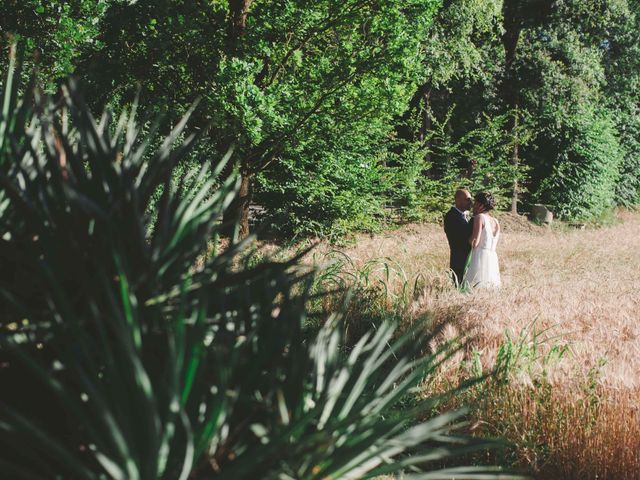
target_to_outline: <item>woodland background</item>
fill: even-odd
[[[0,9],[1,42],[17,38],[27,46],[27,66],[37,66],[40,80],[52,94],[64,78],[73,73],[84,87],[86,100],[97,112],[107,105],[118,111],[139,96],[140,108],[149,119],[161,114],[160,132],[167,132],[199,97],[191,128],[208,133],[189,163],[215,162],[233,145],[242,181],[241,194],[224,215],[241,219],[241,234],[248,233],[250,206],[264,230],[281,236],[316,235],[336,237],[355,230],[377,230],[392,222],[438,219],[458,186],[490,190],[499,197],[501,208],[524,212],[534,203],[546,204],[557,216],[571,220],[596,219],[616,205],[633,206],[640,202],[639,84],[640,74],[640,3],[634,0],[382,0],[262,1],[74,0],[66,2],[39,0],[4,0]]]

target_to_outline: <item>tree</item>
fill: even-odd
[[[88,87],[88,101],[94,109],[131,104],[140,88],[140,108],[146,116],[165,115],[159,130],[167,133],[196,98],[202,99],[192,121],[194,131],[209,132],[196,155],[202,163],[218,157],[234,144],[242,183],[241,194],[223,215],[229,226],[240,220],[241,235],[248,233],[248,207],[254,200],[264,207],[264,219],[285,233],[334,233],[356,228],[373,228],[389,215],[386,206],[409,201],[412,210],[440,204],[456,185],[471,182],[504,193],[504,179],[511,174],[511,209],[540,197],[536,190],[572,147],[556,140],[572,130],[576,144],[590,137],[574,130],[586,126],[568,117],[584,110],[589,118],[612,119],[623,157],[616,186],[619,204],[632,205],[640,201],[640,146],[636,134],[640,130],[638,0],[563,0],[447,0],[440,6],[436,0],[323,0],[316,2],[275,0],[189,1],[185,0],[93,1],[7,0],[1,5],[0,28],[23,38],[29,50],[39,51],[39,72],[51,92],[67,73],[75,73]],[[498,182],[486,172],[490,167],[502,172]],[[539,135],[528,147],[524,142],[532,130]],[[476,149],[463,145],[481,137]],[[495,134],[497,125],[504,125],[501,139]],[[504,166],[505,146],[511,167]],[[585,108],[591,103],[599,103],[599,109]],[[411,218],[425,218],[416,210]],[[222,175],[232,175],[231,166]]]
[[[507,135],[512,136],[518,130],[519,116],[519,108],[520,84],[515,70],[520,39],[523,29],[541,24],[550,15],[551,2],[543,0],[504,0],[502,9],[503,25],[503,32],[501,38],[504,51],[504,69],[500,83],[500,94],[506,110],[511,113],[511,119],[507,126]],[[516,167],[520,164],[520,143],[516,139],[513,143],[510,156],[512,164]],[[518,181],[514,179],[512,197],[511,212],[517,215],[519,188]]]
[[[201,95],[203,116],[197,123],[213,122],[209,138],[217,151],[224,151],[232,142],[237,145],[238,165],[242,180],[241,195],[226,215],[240,220],[240,235],[248,233],[248,208],[252,198],[255,175],[298,152],[303,144],[309,146],[323,130],[317,121],[329,122],[323,129],[336,131],[358,144],[365,126],[372,122],[380,124],[377,135],[391,129],[391,117],[405,109],[409,94],[422,72],[419,52],[437,3],[433,0],[324,1],[320,2],[242,1],[223,3],[147,0],[130,5],[113,5],[106,13],[100,38],[106,47],[86,57],[79,71],[97,93],[92,100],[96,106],[115,98],[124,101],[131,98],[138,83],[142,85],[141,103],[155,105],[156,109],[179,112],[197,95]],[[314,152],[318,161],[331,161],[323,152]]]
[[[611,4],[609,14],[604,17],[608,19],[606,27],[595,31],[600,35],[598,39],[604,48],[604,56],[603,61],[606,80],[604,92],[612,109],[616,112],[614,116],[618,133],[624,152],[624,158],[620,166],[620,177],[616,192],[617,202],[622,205],[633,206],[640,204],[640,2],[633,0],[623,2],[615,2]]]
[[[430,128],[431,117],[434,113],[431,108],[430,101],[431,94],[442,95],[455,83],[471,83],[491,81],[493,77],[491,66],[495,61],[492,47],[495,43],[500,20],[500,0],[447,0],[439,9],[430,28],[427,36],[424,59],[426,82],[419,86],[411,101],[411,109],[420,111],[421,120],[419,139],[424,141]],[[455,95],[447,96],[447,107],[458,100]]]
[[[622,143],[624,132],[634,130],[624,111],[634,104],[632,97],[617,84],[617,68],[611,58],[613,45],[625,40],[623,25],[633,16],[624,2],[600,2],[596,0],[556,2],[546,22],[527,32],[523,39],[517,70],[522,86],[521,104],[534,123],[537,138],[524,154],[531,169],[532,198],[551,205],[559,215],[568,218],[587,218],[598,214],[620,202],[621,198],[616,199],[616,190],[620,184],[620,172],[628,158],[637,158],[629,148],[630,143]]]
[[[0,4],[0,45],[7,48],[16,39],[20,40],[28,52],[35,54],[35,61],[28,61],[24,67],[37,66],[41,80],[49,90],[55,89],[56,82],[75,71],[77,60],[85,50],[102,48],[97,38],[100,20],[113,0],[72,0],[61,2],[50,0],[3,0]],[[6,66],[7,55],[1,55],[0,65]],[[29,71],[30,67],[23,70]]]

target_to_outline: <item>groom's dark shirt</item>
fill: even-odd
[[[453,206],[444,217],[444,228],[450,248],[450,267],[455,274],[458,282],[462,282],[462,279],[467,258],[471,249],[469,242],[472,231],[472,221],[467,221],[463,213]]]

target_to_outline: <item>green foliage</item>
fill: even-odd
[[[461,183],[473,192],[484,191],[492,191],[497,201],[498,208],[505,207],[508,203],[514,181],[522,182],[525,177],[526,166],[512,164],[509,154],[516,140],[520,146],[528,143],[531,134],[526,123],[521,121],[520,126],[505,136],[506,125],[511,115],[521,115],[517,112],[496,116],[495,118],[485,117],[483,126],[466,134],[459,142],[462,147],[462,156],[470,160],[468,180]]]
[[[608,40],[610,45],[604,58],[604,66],[607,78],[606,93],[615,112],[615,120],[621,144],[624,151],[624,159],[620,168],[620,178],[617,188],[617,202],[628,207],[640,205],[640,114],[638,110],[640,90],[640,42],[638,36],[640,25],[640,9],[637,2],[620,2],[611,6],[612,12],[608,22],[610,34]]]
[[[432,133],[429,142],[431,165],[428,174],[432,179],[425,190],[425,204],[434,211],[441,213],[450,207],[454,193],[457,188],[467,188],[473,192],[487,190],[492,192],[498,201],[499,207],[507,205],[514,179],[522,180],[526,172],[525,166],[513,166],[508,155],[514,140],[513,136],[504,134],[508,115],[499,115],[493,118],[485,115],[481,125],[468,131],[461,138],[455,138],[449,123],[453,112],[448,115],[442,122],[434,121]],[[523,122],[514,132],[521,144],[528,142],[530,135],[527,124]]]
[[[619,170],[620,174],[619,180],[616,187],[616,202],[621,205],[628,207],[632,207],[640,205],[640,115],[639,113],[625,115],[622,111],[616,122],[620,126],[618,130],[620,137],[620,141],[624,157],[621,162]]]
[[[139,91],[142,113],[165,114],[159,131],[166,135],[198,97],[202,105],[190,122],[196,130],[213,123],[202,148],[201,163],[221,157],[233,143],[241,173],[251,184],[243,205],[257,202],[267,229],[282,235],[324,235],[335,238],[353,230],[375,230],[390,221],[436,220],[458,186],[494,190],[505,208],[513,181],[518,180],[521,205],[547,200],[569,218],[595,214],[611,202],[631,207],[640,202],[638,110],[640,79],[640,8],[636,0],[561,0],[555,1],[437,0],[253,1],[196,2],[184,0],[94,1],[7,0],[0,8],[0,29],[24,40],[28,51],[37,51],[38,73],[51,92],[66,74],[75,73],[87,86],[88,103],[96,110],[108,105],[120,108],[131,104]],[[608,174],[592,208],[566,201],[561,178],[585,175],[574,168],[582,156],[602,159],[610,154],[609,166],[599,165],[595,171],[619,169],[619,178],[612,183]],[[611,118],[620,153],[608,133],[601,142],[578,117],[585,114],[609,131]],[[506,60],[505,39],[517,31],[513,63]],[[521,167],[507,161],[517,144]],[[509,114],[516,109],[520,123],[514,132]],[[577,179],[569,190],[582,189]]]
[[[496,39],[496,34],[501,18],[501,2],[494,0],[452,0],[444,3],[437,13],[433,26],[429,30],[429,38],[426,42],[424,60],[427,68],[428,84],[433,90],[453,84],[452,80],[471,80],[492,81],[494,63],[491,41]]]
[[[603,109],[599,110],[588,108],[567,119],[559,133],[559,156],[552,170],[542,183],[537,194],[539,201],[550,206],[557,215],[564,218],[589,219],[616,205],[616,187],[619,176],[619,168],[623,160],[623,152],[616,134],[615,125],[609,112]]]
[[[568,344],[559,342],[551,342],[545,337],[549,330],[539,331],[536,326],[536,319],[531,324],[521,330],[515,339],[505,332],[504,340],[498,349],[495,367],[496,374],[494,379],[498,384],[505,385],[524,374],[535,384],[548,383],[548,369],[556,365],[569,351]],[[544,353],[543,349],[544,346],[548,347]]]
[[[437,32],[447,24],[454,28],[442,38],[452,42],[452,49],[446,44],[432,46],[432,78],[422,91],[429,92],[423,107],[436,121],[424,122],[433,138],[432,172],[449,186],[446,195],[450,195],[457,183],[465,183],[458,171],[469,166],[468,160],[461,160],[454,147],[467,134],[489,160],[468,185],[473,191],[489,184],[484,175],[500,174],[502,164],[493,159],[505,154],[504,148],[518,138],[519,151],[524,167],[518,174],[520,186],[528,190],[523,197],[524,205],[555,195],[552,205],[564,209],[563,185],[548,176],[559,169],[562,175],[574,175],[558,165],[566,163],[570,151],[599,158],[598,172],[604,167],[607,171],[597,182],[604,181],[600,192],[595,192],[591,215],[597,214],[613,198],[614,202],[630,205],[636,201],[636,151],[633,138],[638,79],[638,4],[633,2],[603,2],[583,0],[577,2],[557,2],[543,15],[528,7],[536,2],[521,3],[515,12],[516,26],[521,28],[513,71],[507,80],[501,39],[486,33],[482,47],[478,46],[476,34],[468,30],[475,21],[490,26],[491,9],[487,7],[482,17],[469,2],[450,2],[439,13],[432,31]],[[505,109],[504,99],[497,95],[506,83],[508,88],[516,91],[522,131],[506,139],[507,125],[499,120]],[[604,138],[597,140],[589,122],[580,123],[579,117],[585,115],[592,119],[606,117],[615,121],[612,131],[610,122],[596,120],[605,130]],[[494,119],[499,127],[482,134],[484,141],[473,133],[484,121],[483,115]],[[562,214],[569,217],[584,215],[574,205],[567,205]],[[460,75],[443,75],[449,65],[457,65]],[[450,52],[457,54],[457,47],[468,54],[456,60]],[[501,195],[510,194],[505,183],[497,188]],[[619,166],[621,174],[618,182],[611,180]],[[504,10],[498,21],[509,21]],[[478,48],[483,53],[479,56],[471,56]],[[438,84],[441,77],[449,79],[442,85]],[[451,104],[459,104],[455,111],[451,112]],[[472,9],[460,18],[466,7]],[[584,147],[593,142],[601,146]],[[448,179],[444,172],[453,172]]]
[[[158,148],[136,125],[134,112],[121,114],[114,126],[108,113],[96,122],[72,82],[64,85],[58,106],[36,93],[17,102],[15,75],[9,75],[0,123],[0,182],[0,223],[3,233],[0,243],[0,376],[4,390],[0,406],[0,469],[11,478],[125,478],[129,479],[246,478],[357,478],[409,471],[425,478],[491,478],[494,467],[438,469],[435,464],[445,458],[490,445],[455,434],[462,412],[447,412],[428,418],[436,398],[426,397],[403,410],[400,403],[454,351],[447,347],[422,358],[419,353],[431,339],[408,334],[397,337],[388,321],[365,335],[346,355],[339,322],[333,317],[311,338],[305,338],[302,330],[313,277],[295,262],[240,262],[247,242],[232,242],[222,251],[207,255],[207,242],[220,231],[220,215],[233,196],[238,183],[232,175],[216,190],[213,183],[229,157],[208,174],[209,167],[188,173],[198,180],[185,192],[186,180],[173,184],[174,170],[195,144],[196,136],[184,133],[188,115],[179,122]],[[154,215],[148,209],[157,188],[163,187]]]
[[[381,190],[378,163],[380,144],[393,129],[395,116],[403,112],[424,70],[421,60],[424,37],[438,3],[433,0],[391,1],[251,2],[241,36],[230,34],[230,2],[198,3],[182,1],[149,0],[126,4],[114,4],[106,13],[102,25],[104,49],[88,53],[79,72],[92,88],[92,104],[101,105],[115,98],[125,102],[131,99],[138,83],[142,84],[141,104],[160,111],[166,110],[175,118],[199,94],[204,102],[195,123],[202,125],[213,119],[210,141],[221,155],[230,144],[235,142],[242,173],[251,180],[260,175],[256,201],[269,213],[268,220],[278,218],[278,230],[290,233],[343,233],[347,228],[373,228],[383,202],[376,197]]]
[[[550,21],[529,33],[520,62],[520,73],[530,86],[525,96],[525,106],[530,112],[537,136],[530,148],[524,150],[523,155],[531,168],[531,182],[532,200],[548,204],[557,215],[569,219],[588,219],[600,216],[605,210],[622,203],[633,203],[636,178],[631,172],[636,157],[633,139],[625,131],[633,131],[633,116],[625,113],[628,109],[626,104],[631,100],[617,77],[620,73],[611,67],[609,55],[619,56],[622,51],[613,50],[613,43],[624,39],[612,37],[606,32],[617,30],[633,16],[625,2],[606,4],[586,0],[579,2],[558,2]],[[612,82],[618,83],[618,88],[612,89]],[[581,28],[575,28],[575,22],[580,22]]]
[[[6,45],[12,41],[19,40],[24,43],[28,51],[36,53],[36,60],[40,75],[49,90],[53,90],[57,81],[74,72],[79,58],[87,50],[101,49],[102,42],[97,38],[100,30],[100,21],[113,0],[73,0],[62,2],[51,0],[5,0],[0,5],[0,31],[16,35],[15,39],[5,37],[0,39],[0,45]],[[5,57],[0,59],[0,65],[4,65]]]
[[[428,158],[428,151],[421,141],[412,141],[401,138],[391,138],[383,159],[386,173],[389,179],[387,196],[390,200],[393,209],[402,221],[419,221],[427,218],[428,212],[426,206],[428,199],[432,198],[433,189],[438,187],[438,184],[428,177],[427,172],[430,166]]]
[[[267,209],[261,221],[265,227],[280,234],[297,235],[318,235],[337,238],[353,230],[377,230],[384,213],[385,192],[388,181],[385,177],[385,169],[378,160],[381,148],[377,146],[373,138],[365,133],[360,138],[360,144],[353,144],[353,136],[341,136],[337,134],[324,137],[319,135],[304,142],[266,172],[258,176],[256,201]]]

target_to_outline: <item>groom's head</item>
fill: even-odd
[[[463,211],[470,210],[472,203],[472,197],[468,190],[462,189],[458,189],[455,194],[455,205],[459,210]]]

